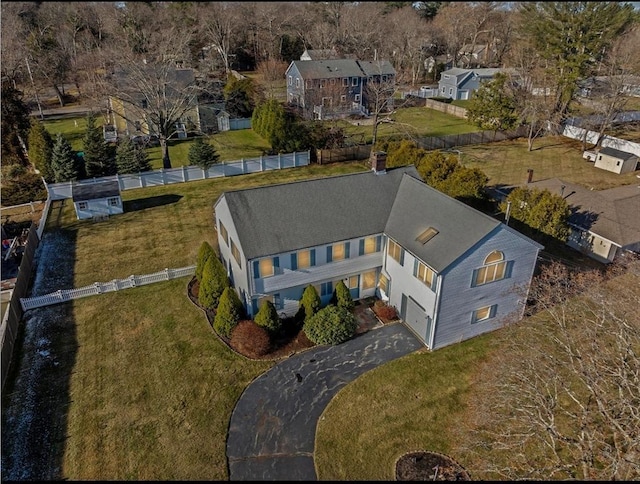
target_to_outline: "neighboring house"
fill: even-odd
[[[495,55],[495,51],[486,44],[467,44],[462,47],[458,53],[458,66],[464,68],[479,67],[493,62]]]
[[[530,182],[527,186],[549,191],[564,197],[571,209],[570,223],[572,231],[566,244],[600,262],[607,263],[612,262],[619,253],[626,251],[640,252],[640,189],[637,184],[596,191],[555,178]]]
[[[615,149],[610,147],[603,147],[597,152],[594,167],[613,172],[619,174],[623,174],[635,171],[637,168],[639,157],[632,153]]]
[[[502,223],[422,183],[414,165],[385,170],[386,153],[373,152],[374,171],[226,192],[215,202],[215,220],[221,259],[248,313],[254,316],[264,300],[272,301],[281,315],[295,315],[305,286],[314,284],[324,305],[329,303],[337,282],[344,281],[355,300],[376,295],[397,308],[401,317],[427,347],[437,349],[498,328],[521,317],[527,293],[541,246]]]
[[[482,82],[492,81],[496,73],[501,72],[509,74],[515,74],[515,69],[509,68],[487,68],[465,69],[455,67],[441,73],[441,77],[438,84],[439,96],[449,98],[456,100],[467,100],[471,98],[473,92],[479,88]]]
[[[345,117],[351,115],[368,115],[372,100],[366,86],[393,86],[395,83],[396,71],[387,60],[373,61],[362,61],[354,59],[336,59],[338,60],[298,61],[292,61],[285,73],[287,92],[287,101],[290,105],[298,107],[305,119],[328,119]]]
[[[334,60],[339,58],[339,56],[335,49],[329,49],[315,50],[305,49],[300,58],[301,61],[310,60]]]
[[[107,125],[104,129],[105,140],[113,141],[113,132],[119,137],[126,136],[133,137],[153,134],[158,135],[157,129],[148,117],[147,107],[149,100],[145,98],[144,94],[133,85],[128,89],[124,89],[125,95],[119,97],[109,96],[108,101]],[[217,121],[216,117],[219,106],[213,103],[200,103],[194,95],[189,101],[189,105],[180,120],[175,126],[177,138],[186,138],[188,133],[193,131],[208,133],[217,130]],[[178,91],[192,87],[196,81],[194,71],[189,69],[176,68],[169,71],[167,89]],[[127,73],[123,70],[119,70],[114,73],[118,83],[123,86],[127,86]]]
[[[123,213],[123,204],[118,180],[110,180],[91,183],[74,183],[72,186],[72,198],[77,217],[79,219],[98,218],[107,217],[110,215]]]

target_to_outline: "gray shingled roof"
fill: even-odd
[[[395,75],[396,71],[388,60],[381,60],[379,61],[357,61],[359,64],[363,72],[366,76],[387,75]]]
[[[406,249],[426,263],[437,272],[441,272],[480,240],[500,225],[500,222],[476,210],[457,200],[447,196],[417,179],[404,177],[401,183],[384,231]],[[436,229],[440,232],[424,245],[414,239],[430,226]]]
[[[335,60],[313,60],[303,61],[295,60],[291,62],[295,65],[303,79],[325,79],[351,77],[360,77],[381,74],[395,74],[395,71],[389,62],[385,60],[369,62],[370,61],[360,61],[352,59],[337,59]]]
[[[598,151],[602,154],[620,159],[625,161],[631,158],[636,156],[635,154],[628,152],[620,150],[615,149],[610,147],[603,147]]]
[[[72,185],[72,198],[74,202],[80,201],[84,201],[121,196],[120,195],[119,183],[115,180],[111,181],[105,181],[88,184],[76,184]]]
[[[227,192],[223,193],[217,203],[223,198],[227,201],[239,238],[240,244],[247,259],[251,259],[383,232],[387,220],[403,175],[420,177],[412,164],[407,167],[388,169],[386,174],[376,174],[372,171]]]
[[[552,178],[529,183],[529,187],[548,190],[552,193],[560,195],[561,192],[572,210],[570,222],[601,236],[624,247],[628,245],[640,242],[640,189],[637,184],[618,187],[600,191],[591,190],[585,187],[556,178]],[[562,185],[566,186],[562,192]]]

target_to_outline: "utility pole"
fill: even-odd
[[[34,90],[37,106],[38,104],[39,115],[40,113],[40,119],[43,121],[44,117],[41,105],[39,100],[38,91],[35,85],[31,70],[29,64],[28,57],[25,57],[25,61],[26,65],[30,78],[32,86]]]

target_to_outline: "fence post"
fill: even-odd
[[[246,174],[246,163],[244,158],[241,158],[241,160],[242,174]]]
[[[261,171],[264,171],[265,167],[264,169],[264,161],[262,153],[260,156],[260,163]]]
[[[130,275],[129,277],[130,283],[132,287],[136,287],[136,284],[135,275]]]
[[[185,182],[187,181],[186,176],[186,169],[185,165],[182,165],[182,181]]]
[[[101,294],[101,288],[99,283],[97,282],[95,282],[94,285],[96,293],[97,294]]]
[[[282,166],[281,155],[282,154],[278,153],[278,168],[281,169],[282,169]]]
[[[165,182],[165,175],[164,168],[161,168],[160,170],[163,187],[166,183]]]
[[[170,280],[169,273],[169,269],[167,268],[166,267],[164,271],[165,275],[165,279],[167,280]]]

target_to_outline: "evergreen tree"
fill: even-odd
[[[57,184],[59,182],[74,181],[79,178],[78,162],[70,144],[62,134],[58,132],[53,148],[51,162],[51,167],[53,174],[54,180]]]
[[[87,177],[101,177],[115,174],[115,164],[110,158],[101,130],[96,125],[96,116],[92,113],[87,116],[87,126],[83,142],[85,169]]]
[[[30,127],[29,111],[22,99],[22,92],[13,88],[9,82],[3,80],[2,84],[1,101],[1,127],[0,131],[1,139],[1,156],[3,165],[18,164],[25,166],[29,163],[27,159],[26,146],[27,138]]]
[[[242,304],[235,289],[228,285],[223,291],[221,295],[214,320],[214,329],[221,335],[228,338],[230,337],[233,330],[242,316],[243,312]]]
[[[204,170],[206,170],[218,161],[219,156],[216,152],[214,147],[208,143],[205,142],[202,138],[198,137],[194,141],[190,147],[188,157],[190,165],[194,165],[198,166]]]
[[[152,171],[152,168],[147,151],[142,147],[136,147],[134,154],[136,165],[138,172]]]
[[[305,289],[301,298],[300,302],[300,306],[304,311],[304,320],[306,320],[315,314],[320,308],[321,304],[321,300],[316,289],[313,285],[308,285]]]
[[[117,173],[124,174],[137,173],[137,164],[135,158],[135,148],[134,144],[129,137],[124,137],[118,141],[116,151],[116,161]]]
[[[203,271],[206,264],[208,260],[212,255],[215,256],[214,250],[210,244],[206,241],[203,241],[199,249],[197,259],[195,274],[197,280],[200,281],[202,280]]]
[[[497,73],[493,80],[482,84],[474,94],[469,102],[467,109],[467,117],[471,123],[475,124],[482,129],[487,129],[495,131],[513,129],[518,125],[518,119],[515,100],[507,88],[507,76],[503,73]]]
[[[281,327],[281,322],[274,305],[271,301],[267,300],[261,304],[258,312],[254,318],[256,324],[266,329],[271,333],[277,332]]]
[[[214,254],[208,258],[204,266],[200,283],[199,292],[199,302],[202,307],[209,309],[213,309],[218,305],[220,297],[226,287],[230,285],[225,269],[218,257]]]
[[[54,140],[41,122],[32,118],[31,126],[28,137],[28,146],[29,160],[40,173],[45,180],[50,183],[54,181],[54,175],[51,166],[53,148]]]
[[[332,303],[339,307],[343,308],[349,311],[353,309],[355,305],[350,292],[346,285],[341,279],[336,285],[332,299]]]

